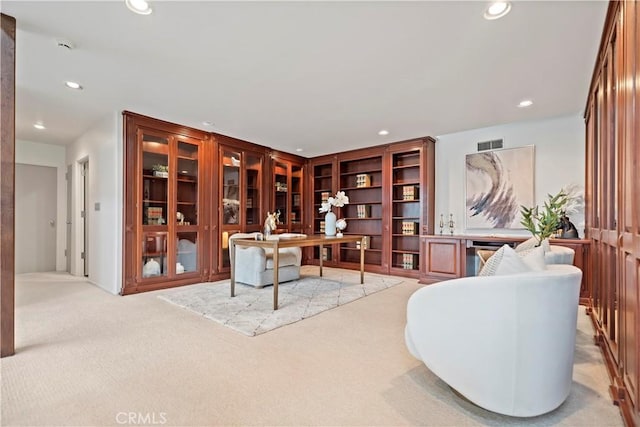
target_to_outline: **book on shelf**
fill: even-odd
[[[249,208],[253,208],[252,198],[247,198],[246,203],[246,207]]]
[[[370,236],[364,236],[363,239],[363,243],[364,249],[369,249],[370,241]],[[359,241],[356,242],[356,247],[357,249],[361,249],[361,242]]]
[[[371,217],[371,206],[369,205],[357,205],[357,218],[367,218]]]
[[[327,202],[330,196],[330,192],[321,192],[321,202]]]
[[[329,249],[331,249],[327,247],[323,247],[322,250],[322,259],[323,261],[327,261],[329,258]]]
[[[415,258],[413,254],[405,253],[404,253],[402,257],[402,265],[403,269],[414,269],[415,267]]]
[[[403,200],[416,200],[418,197],[418,187],[416,186],[411,185],[409,186],[403,186]]]
[[[293,206],[300,206],[300,202],[301,198],[300,199],[300,194],[293,194],[293,201],[292,199]]]
[[[162,207],[147,207],[147,218],[150,219],[158,219],[162,217]]]
[[[418,223],[413,221],[402,221],[402,234],[405,235],[413,235],[417,234],[418,228]]]
[[[319,231],[320,233],[324,233],[325,231],[325,221],[323,220],[321,220],[319,226]]]
[[[371,175],[367,174],[357,174],[356,177],[356,187],[367,187],[371,186]]]

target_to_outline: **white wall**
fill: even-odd
[[[439,232],[439,225],[440,214],[444,214],[446,221],[453,212],[456,234],[475,234],[479,235],[498,234],[530,234],[525,230],[483,229],[465,229],[465,155],[477,152],[477,142],[504,138],[504,149],[531,145],[535,145],[535,163],[534,204],[542,204],[549,194],[555,194],[562,188],[570,184],[577,184],[584,189],[585,175],[585,126],[581,115],[572,115],[544,120],[515,123],[472,130],[439,136],[436,143],[436,175],[435,232]],[[584,219],[582,215],[577,217],[570,217],[583,237]],[[449,230],[445,227],[445,234]]]
[[[74,237],[72,247],[71,271],[74,275],[83,275],[83,262],[80,256],[83,240],[82,222],[80,217],[82,185],[81,166],[80,162],[89,161],[89,190],[87,206],[89,237],[89,281],[113,294],[119,293],[121,280],[122,200],[123,160],[121,113],[116,112],[100,121],[67,148],[67,163],[72,165],[73,179],[72,219]],[[96,211],[96,202],[101,206]]]
[[[64,271],[66,268],[66,260],[64,252],[66,245],[66,195],[67,191],[65,177],[66,168],[65,163],[66,148],[63,146],[39,143],[22,140],[16,140],[15,149],[15,162],[22,164],[53,167],[57,168],[57,198],[56,213],[57,217],[56,234],[56,271]]]

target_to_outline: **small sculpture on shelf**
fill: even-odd
[[[562,230],[559,237],[565,239],[575,239],[579,238],[579,235],[577,229],[574,224],[570,221],[568,215],[567,217],[563,212],[560,218],[557,230]]]
[[[337,238],[343,237],[343,235],[342,231],[347,228],[347,223],[345,219],[343,218],[336,220],[336,229],[338,230],[336,236]]]
[[[157,164],[152,165],[153,175],[159,177],[168,178],[168,167],[167,165]]]
[[[271,235],[273,231],[275,231],[279,222],[280,211],[279,211],[271,213],[267,212],[267,217],[264,223],[264,234],[265,238]]]
[[[453,218],[453,214],[451,213],[450,213],[449,224],[450,234],[453,235],[454,233],[455,222],[454,222]]]
[[[441,234],[442,236],[445,223],[444,225],[444,218],[443,214],[441,214],[440,219],[439,225],[440,231],[440,236]]]

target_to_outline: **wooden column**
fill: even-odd
[[[0,13],[0,82],[1,90],[0,127],[0,296],[0,357],[12,356],[15,352],[15,335],[14,322],[15,318],[14,277],[15,273],[14,256],[15,164],[15,49],[16,19]]]

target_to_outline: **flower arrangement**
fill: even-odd
[[[348,196],[346,196],[344,191],[338,191],[334,197],[329,197],[327,201],[322,203],[320,209],[319,207],[319,212],[330,212],[332,207],[333,206],[338,207],[342,207],[347,204],[349,204],[349,200]]]

